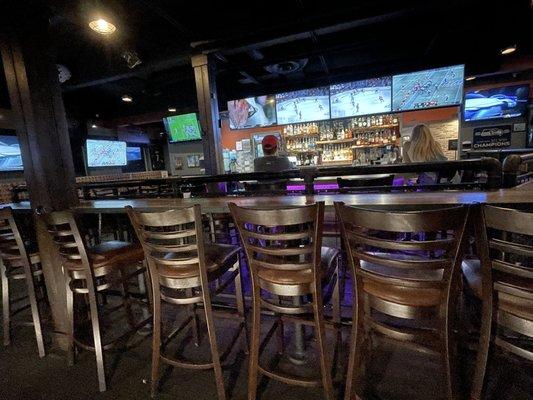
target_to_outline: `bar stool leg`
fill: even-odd
[[[67,330],[66,334],[67,334],[68,345],[67,354],[68,365],[73,366],[75,362],[75,354],[76,352],[74,342],[74,327],[75,323],[74,318],[74,296],[72,291],[70,287],[70,277],[67,275],[65,278],[66,307],[67,311],[67,322],[68,320]]]
[[[252,288],[252,340],[250,352],[248,383],[248,400],[255,400],[257,395],[258,376],[259,358],[260,336],[261,311],[259,283],[253,274],[252,276],[253,281]]]
[[[101,392],[105,392],[107,388],[105,372],[105,364],[100,327],[98,308],[96,294],[93,287],[90,287],[88,296],[89,300],[90,313],[92,326],[95,352],[97,365],[97,372],[99,384],[99,388]]]
[[[212,360],[214,370],[218,396],[218,400],[225,400],[226,398],[224,383],[217,343],[213,317],[211,301],[208,284],[202,282],[202,297],[204,305],[208,334],[210,344]]]
[[[353,312],[352,319],[353,323],[350,336],[350,342],[349,357],[344,400],[352,400],[353,397],[357,397],[353,387],[360,387],[360,380],[363,354],[362,350],[364,342],[364,327],[363,323],[364,319],[364,308],[362,304],[362,299],[357,299],[356,304],[353,305]],[[361,292],[354,282],[353,289],[358,297],[359,296]]]
[[[455,343],[452,337],[453,331],[451,324],[446,324],[444,333],[443,350],[442,354],[445,371],[445,375],[448,395],[448,399],[453,400],[458,399],[457,383],[456,376],[457,378],[456,357],[457,357],[456,352],[454,349]]]
[[[323,387],[326,400],[333,400],[334,397],[331,376],[331,367],[326,346],[326,340],[325,327],[323,313],[322,295],[319,290],[315,290],[314,296],[313,306],[315,325],[316,338],[320,357],[320,365]]]
[[[3,328],[3,342],[4,346],[9,346],[11,342],[10,339],[10,310],[9,287],[9,282],[5,265],[2,259],[0,259],[0,271],[2,287],[2,306]]]
[[[27,287],[32,317],[37,344],[39,357],[41,358],[45,356],[45,352],[42,331],[39,309],[36,297],[34,279],[29,262],[27,264],[25,263],[24,267]]]
[[[250,346],[249,339],[248,327],[246,317],[246,313],[245,300],[243,291],[242,286],[242,281],[240,263],[240,257],[238,257],[236,262],[234,266],[238,271],[234,281],[235,286],[235,290],[237,310],[242,322],[242,329],[244,329],[245,354],[249,354],[249,350]]]
[[[192,329],[193,335],[195,339],[195,346],[199,348],[201,341],[201,337],[200,332],[199,321],[197,313],[197,308],[196,304],[191,304],[186,306],[187,307],[187,311],[189,315],[192,319]],[[186,289],[186,295],[189,297],[193,297],[193,290],[191,289]]]
[[[159,287],[159,281],[150,274],[153,310],[153,326],[152,349],[151,385],[151,397],[153,398],[156,396],[157,392],[159,377],[161,342],[161,297]]]

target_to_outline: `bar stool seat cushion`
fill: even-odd
[[[383,300],[405,305],[419,307],[431,307],[439,305],[442,299],[442,294],[439,289],[412,287],[408,286],[396,285],[380,281],[380,277],[387,278],[395,278],[403,280],[422,281],[434,281],[442,278],[443,270],[418,270],[394,268],[381,265],[361,260],[361,269],[363,273],[363,290],[367,293]],[[372,256],[402,260],[420,260],[420,256],[405,254],[388,254],[376,252]]]
[[[290,270],[283,270],[267,268],[258,268],[258,275],[259,279],[275,284],[288,285],[308,284],[313,282],[314,277],[311,269],[298,270],[294,271]],[[329,281],[335,271],[336,265],[335,260],[339,253],[340,252],[336,249],[324,246],[321,249],[321,258],[320,267],[323,281]]]
[[[210,278],[214,276],[219,276],[229,269],[235,263],[237,254],[240,250],[239,246],[223,244],[216,244],[206,243],[204,247],[206,268]],[[197,263],[187,265],[177,266],[158,264],[156,260],[158,267],[158,271],[161,276],[166,278],[181,279],[193,278],[199,276],[200,272]],[[189,258],[183,253],[168,253],[164,255],[164,259],[170,261],[176,260],[176,261]],[[188,256],[195,257],[192,254]]]
[[[472,291],[477,298],[482,299],[481,269],[481,264],[479,259],[467,259],[462,262],[461,268],[466,281],[468,286]]]
[[[124,265],[140,262],[144,259],[144,252],[140,244],[121,241],[109,241],[93,247],[88,250],[88,254],[91,266],[95,271],[100,268]],[[64,266],[71,270],[83,270],[83,266],[80,260],[73,259],[64,261]],[[100,274],[95,273],[97,277]]]

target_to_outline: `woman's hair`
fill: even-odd
[[[425,125],[421,124],[414,127],[412,132],[412,136],[407,151],[407,155],[410,162],[423,162],[430,161],[445,160],[446,158],[440,145],[433,137],[429,128]]]

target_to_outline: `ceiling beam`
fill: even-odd
[[[133,70],[127,72],[104,77],[100,77],[66,85],[62,87],[63,92],[69,92],[89,87],[98,86],[117,81],[138,77],[146,77],[155,72],[156,72],[182,66],[190,65],[190,54],[182,54],[171,58],[141,65]]]

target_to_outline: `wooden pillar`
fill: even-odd
[[[78,202],[75,186],[75,177],[66,118],[54,55],[48,36],[48,22],[45,11],[36,9],[31,12],[13,11],[8,20],[15,21],[11,26],[0,26],[0,49],[7,81],[11,104],[21,149],[24,168],[24,175],[28,188],[32,208],[35,212],[67,209]],[[42,222],[37,217],[37,237],[50,304],[56,333],[66,332],[67,325],[65,287],[60,258]],[[64,349],[66,342],[61,335],[57,335],[55,343]]]
[[[202,130],[202,141],[204,152],[204,161],[206,170],[206,174],[211,175],[223,173],[222,149],[221,143],[218,105],[216,85],[216,73],[213,61],[210,56],[201,54],[192,57],[191,61],[194,71],[197,95],[199,114],[199,119]]]

